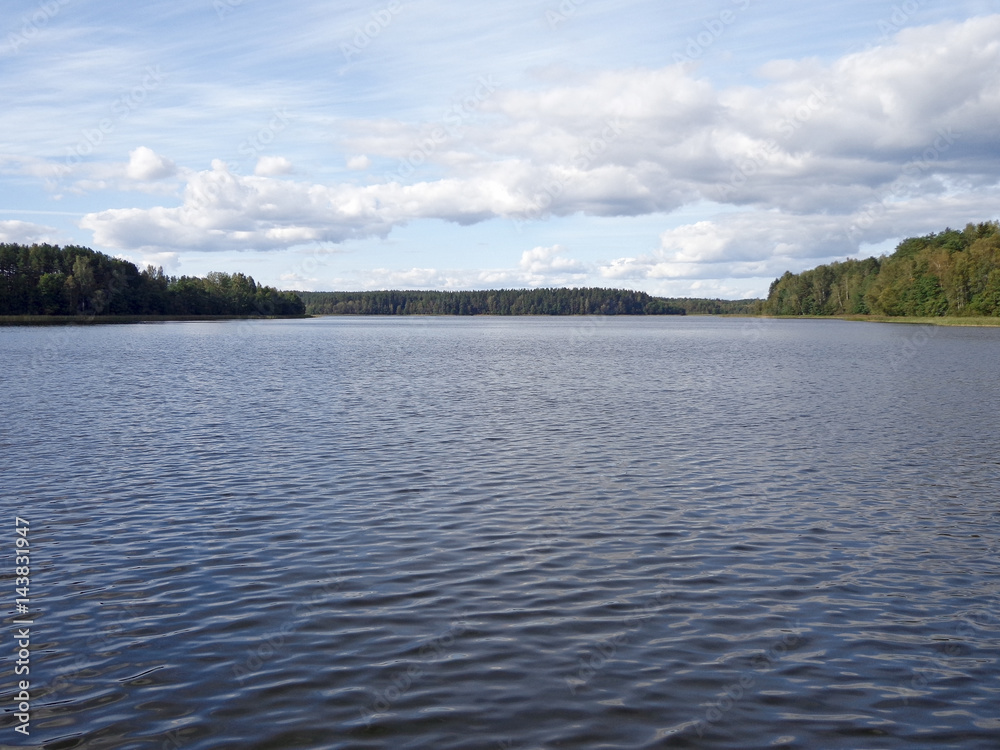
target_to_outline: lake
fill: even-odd
[[[339,318],[0,329],[3,400],[0,478],[6,595],[0,745],[54,748],[484,748],[991,748],[1000,739],[1000,331],[832,321],[719,318]],[[14,517],[30,522],[31,590],[30,739],[14,731]]]

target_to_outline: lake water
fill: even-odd
[[[1000,329],[953,329],[839,322],[692,318],[322,318],[313,320],[0,329],[2,404],[0,486],[6,588],[0,745],[52,748],[484,748],[998,748],[1000,734]],[[14,516],[31,522],[31,739],[14,732]]]

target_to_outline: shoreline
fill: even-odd
[[[804,315],[798,316],[794,315],[786,316],[764,315],[760,316],[750,316],[781,320],[807,319],[812,320],[838,320],[852,322],[908,324],[915,325],[932,325],[950,327],[1000,327],[1000,317],[982,316],[970,317],[950,316],[928,317],[865,315]]]
[[[110,315],[91,316],[0,315],[0,326],[94,325],[181,322],[206,322],[236,320],[290,320],[323,317],[421,317],[404,315],[386,315],[364,316],[346,313],[325,313],[288,316],[224,315]],[[932,325],[950,327],[1000,327],[1000,317],[983,316],[979,317],[926,317],[859,315],[793,315],[787,316],[763,315],[690,313],[686,315],[620,315],[608,317],[639,318],[677,317],[682,318],[758,318],[780,320],[835,320],[853,322],[906,324],[915,325]],[[429,317],[512,317],[587,317],[586,315],[536,316],[505,315],[499,316],[460,315],[433,315]]]
[[[266,320],[311,318],[311,315],[279,316],[237,315],[98,315],[94,316],[38,315],[0,315],[0,326],[84,325],[125,324],[178,322],[206,322],[232,320]]]

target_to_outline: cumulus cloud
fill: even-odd
[[[286,157],[270,156],[264,156],[259,159],[253,173],[258,176],[273,176],[291,174],[294,170],[292,163]]]
[[[663,213],[704,201],[729,205],[730,211],[662,233],[660,245],[641,255],[609,259],[598,268],[601,279],[651,279],[746,278],[778,273],[792,265],[856,253],[862,245],[912,233],[917,228],[940,229],[943,221],[995,218],[1000,181],[1000,155],[995,146],[1000,110],[1000,14],[906,30],[879,46],[848,54],[826,65],[816,60],[785,60],[762,67],[758,84],[720,89],[684,63],[658,69],[605,72],[570,86],[491,92],[453,134],[431,123],[389,121],[345,123],[348,168],[368,170],[374,157],[403,162],[385,181],[366,185],[313,183],[288,177],[291,165],[280,157],[262,157],[253,176],[234,174],[219,160],[210,169],[186,174],[181,205],[116,209],[88,214],[82,222],[99,244],[114,247],[225,249],[269,249],[315,241],[338,243],[355,238],[387,235],[393,227],[427,217],[468,224],[499,217],[525,222],[566,215],[624,216]],[[527,250],[517,268],[482,271],[495,282],[583,278],[588,271],[553,247]],[[384,283],[443,287],[475,280],[435,269],[385,270]],[[171,173],[172,165],[144,147],[132,152],[128,173],[136,179],[158,179]]]
[[[368,169],[371,164],[370,158],[363,154],[361,155],[356,155],[349,158],[346,163],[348,169],[352,170],[361,171]]]
[[[147,266],[159,267],[169,274],[175,274],[179,272],[181,268],[181,260],[178,252],[169,252],[141,251],[136,253],[125,253],[121,256],[132,262],[139,268],[144,268]]]
[[[159,180],[174,175],[177,171],[176,166],[172,162],[157,154],[151,149],[143,145],[129,152],[129,161],[126,168],[126,174],[129,179],[142,181]]]
[[[585,269],[584,265],[579,261],[565,256],[563,247],[556,245],[549,247],[537,247],[523,252],[519,265],[520,269],[526,273],[534,275],[546,275],[554,273],[583,273]]]
[[[370,289],[437,289],[454,290],[496,288],[532,288],[578,284],[592,271],[586,264],[567,256],[567,249],[557,245],[550,247],[537,247],[523,251],[516,267],[502,267],[486,269],[444,269],[415,267],[405,270],[378,268],[363,272],[360,279],[352,279],[347,283],[351,286],[359,286]]]
[[[365,186],[312,184],[268,177],[233,174],[222,160],[213,160],[212,169],[191,175],[184,190],[182,206],[145,209],[114,209],[88,214],[81,220],[81,226],[92,231],[97,243],[113,247],[176,247],[209,250],[218,249],[269,249],[316,241],[339,243],[352,238],[386,235],[392,227],[416,218],[442,218],[462,224],[476,223],[519,204],[503,184],[489,180],[470,183],[458,180],[443,180],[406,186],[394,183]]]
[[[663,232],[660,237],[660,247],[647,255],[617,258],[599,268],[601,276],[608,279],[698,279],[717,278],[721,275],[731,277],[756,277],[780,275],[789,265],[796,265],[800,259],[816,260],[847,256],[857,248],[849,239],[843,221],[831,216],[796,216],[775,212],[747,212],[722,214],[710,221],[700,221]]]
[[[56,242],[57,230],[51,227],[36,224],[17,220],[5,220],[0,222],[0,242],[26,244]]]
[[[319,278],[296,272],[289,272],[279,275],[282,289],[292,289],[300,291],[320,291],[325,290],[325,286]]]

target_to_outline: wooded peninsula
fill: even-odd
[[[166,276],[162,269],[149,266],[141,272],[133,263],[78,246],[0,244],[0,316],[70,316],[81,319],[112,316],[166,316],[171,317],[216,316],[284,317],[305,315],[305,305],[296,294],[256,284],[252,277],[242,274],[210,273],[205,278]]]
[[[875,315],[893,317],[1000,316],[1000,221],[968,224],[962,232],[948,228],[941,232],[903,240],[892,255],[831,263],[797,274],[787,272],[771,284],[768,296],[759,311],[767,315],[802,316]]]

